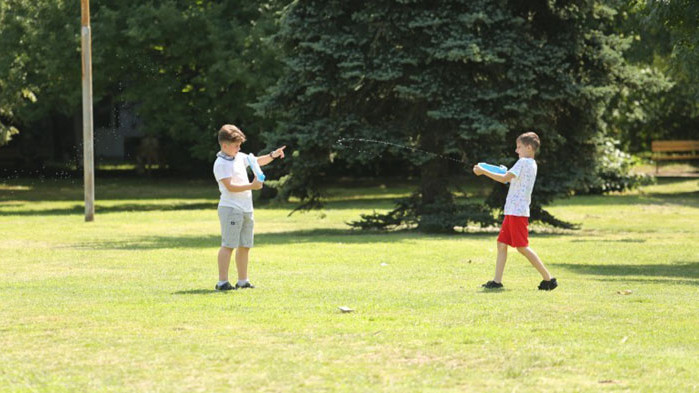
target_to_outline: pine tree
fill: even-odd
[[[336,141],[341,138],[381,139],[464,159],[469,162],[490,161],[508,165],[516,160],[513,152],[516,135],[534,129],[543,141],[535,196],[534,217],[563,225],[540,208],[555,197],[570,194],[572,190],[607,186],[599,173],[611,167],[605,162],[617,152],[605,136],[605,126],[601,116],[609,100],[625,84],[634,84],[635,70],[625,63],[621,53],[626,41],[608,30],[608,22],[614,12],[598,1],[587,0],[518,2],[494,0],[405,1],[381,0],[373,1],[297,1],[288,6],[277,37],[284,50],[288,72],[257,106],[264,114],[277,118],[281,127],[267,136],[271,144],[293,143],[301,159],[291,161],[290,176],[285,183],[284,194],[305,198],[308,207],[318,204],[321,184],[334,159],[366,161],[372,156],[338,148]],[[493,217],[483,213],[483,206],[458,204],[452,195],[445,161],[429,155],[413,156],[409,160],[420,167],[420,191],[387,216],[365,216],[365,226],[412,221],[426,231],[449,231],[468,222],[491,223]],[[490,207],[501,207],[505,188],[497,187],[489,201]]]

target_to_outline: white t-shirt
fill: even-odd
[[[219,207],[229,207],[237,209],[247,213],[253,212],[252,191],[248,190],[241,192],[231,192],[224,186],[221,180],[225,178],[232,178],[231,183],[235,185],[241,185],[250,183],[246,170],[248,166],[246,158],[247,154],[238,151],[234,158],[219,152],[213,166],[213,172],[221,194],[220,198]]]
[[[509,188],[504,209],[504,214],[508,215],[530,217],[530,208],[531,196],[536,178],[537,172],[537,165],[535,160],[531,158],[520,158],[508,172],[515,176],[510,182]]]

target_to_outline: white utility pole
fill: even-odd
[[[81,26],[82,68],[83,132],[84,174],[85,222],[89,222],[94,220],[94,162],[93,127],[92,74],[91,47],[91,34],[90,21],[89,0],[81,0]]]

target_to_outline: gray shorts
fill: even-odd
[[[253,213],[244,213],[243,211],[229,207],[218,206],[218,214],[221,226],[222,241],[221,244],[223,247],[232,248],[244,247],[249,248],[253,247],[254,239],[254,220]]]

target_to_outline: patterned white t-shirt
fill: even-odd
[[[536,178],[537,172],[537,165],[535,160],[531,158],[520,158],[508,172],[516,175],[510,182],[509,188],[504,209],[504,214],[508,215],[530,217],[530,208],[531,196]]]
[[[225,178],[232,178],[231,183],[239,185],[250,183],[246,170],[248,165],[246,158],[247,154],[238,151],[234,158],[219,152],[213,166],[213,172],[219,187],[221,195],[219,205],[221,207],[231,207],[247,213],[253,212],[252,191],[248,190],[241,192],[231,192],[224,186],[221,180]]]

